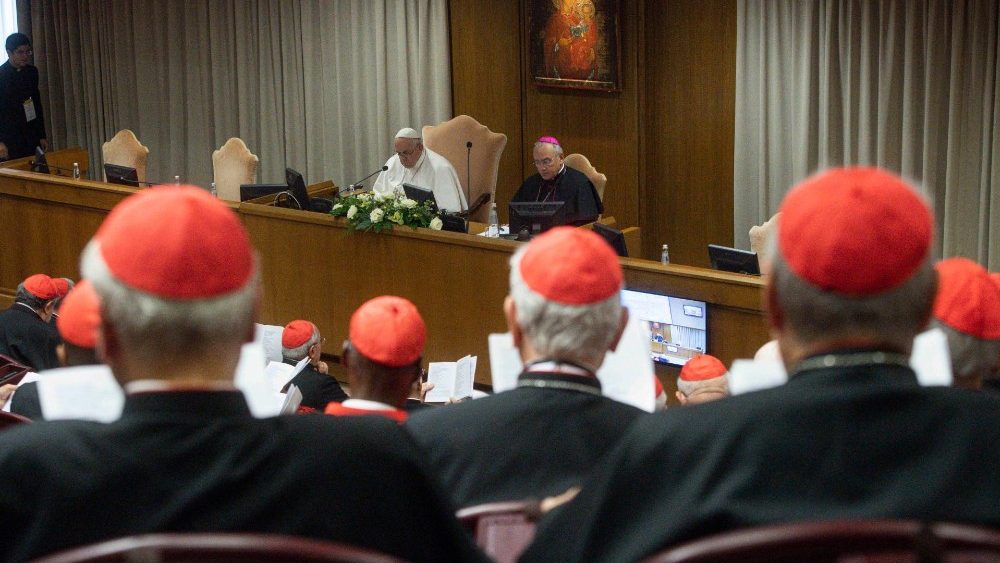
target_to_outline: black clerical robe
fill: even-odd
[[[287,384],[294,385],[301,391],[303,397],[301,405],[322,412],[330,402],[343,402],[349,398],[335,378],[331,375],[321,373],[315,370],[312,365],[308,365]],[[288,360],[285,362],[294,365],[296,361]]]
[[[609,454],[573,501],[557,509],[543,521],[522,561],[636,561],[677,543],[736,528],[804,520],[875,518],[906,518],[1000,526],[1000,399],[960,389],[920,387],[911,369],[896,364],[864,367],[821,369],[798,374],[782,387],[653,415],[635,424],[616,450]]]
[[[32,155],[41,138],[46,138],[40,93],[38,87],[39,75],[36,67],[29,65],[17,70],[8,61],[0,66],[0,142],[6,144],[11,159]],[[35,119],[28,121],[24,106],[25,100],[31,100],[35,113]]]
[[[630,424],[644,414],[640,409],[601,396],[599,381],[593,377],[538,373],[522,374],[518,388],[488,397],[411,413],[406,426],[425,451],[432,470],[441,479],[457,506],[463,507],[489,502],[549,496],[562,493],[581,482],[596,463],[618,440]],[[524,385],[526,379],[570,384],[563,388]]]
[[[594,186],[583,173],[566,165],[561,172],[550,181],[543,180],[539,173],[526,178],[511,200],[513,202],[565,202],[562,212],[565,224],[582,224],[594,221],[604,210],[601,200]]]
[[[295,535],[359,545],[413,561],[481,560],[481,556],[457,523],[451,506],[424,469],[413,441],[395,422],[379,417],[343,417],[300,415],[253,419],[240,392],[231,391],[143,392],[127,396],[121,419],[109,424],[78,421],[58,421],[26,425],[0,433],[0,479],[5,485],[0,500],[0,561],[21,561],[63,549],[127,535],[154,532],[253,532]]]
[[[33,382],[35,381],[22,384],[17,388],[10,400],[10,412],[24,416],[33,420],[43,420],[44,418],[41,408],[37,382]]]
[[[21,363],[32,367],[35,372],[59,367],[56,351],[56,347],[59,342],[58,333],[38,316],[35,311],[23,303],[16,302],[9,308],[0,313],[0,354],[6,355]]]

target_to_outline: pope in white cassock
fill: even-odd
[[[395,154],[386,161],[387,170],[380,173],[373,187],[373,191],[380,193],[403,192],[402,184],[407,183],[433,191],[438,207],[443,210],[456,212],[466,210],[468,205],[455,169],[447,159],[425,147],[417,131],[411,128],[403,128],[396,135],[394,141]]]

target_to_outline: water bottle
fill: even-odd
[[[81,178],[81,174],[79,164],[78,162],[74,162],[72,166],[72,177],[75,179],[79,179]]]
[[[661,264],[670,264],[669,251],[668,244],[663,244],[661,254]]]
[[[181,185],[181,180],[179,175],[175,175],[174,180],[175,185]]]
[[[215,181],[210,184],[210,194],[214,197],[218,197]]]
[[[496,205],[493,201],[489,214],[487,236],[490,237],[499,237],[499,223]]]

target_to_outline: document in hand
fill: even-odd
[[[447,402],[450,398],[463,399],[472,397],[473,391],[473,384],[477,361],[477,356],[466,356],[455,362],[433,362],[428,365],[428,382],[433,384],[434,388],[428,392],[425,398],[425,402]]]

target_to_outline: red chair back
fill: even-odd
[[[938,562],[961,563],[1000,562],[1000,530],[951,523],[927,524],[910,520],[859,520],[779,524],[725,532],[670,548],[649,558],[646,562],[665,563],[721,563],[730,561],[788,563],[804,561],[824,563],[918,563]]]
[[[537,521],[541,513],[539,503],[532,500],[491,503],[469,507],[459,510],[456,515],[460,522],[473,536],[478,546],[497,563],[514,563],[533,540]]]
[[[35,560],[35,563],[123,563],[140,561],[150,563],[175,563],[186,562],[217,563],[237,561],[245,563],[359,563],[363,562],[386,563],[401,561],[395,558],[366,549],[335,543],[283,535],[227,533],[174,533],[138,535],[106,541],[61,552]]]
[[[32,368],[20,363],[8,356],[0,354],[0,385],[9,384],[17,384]]]
[[[30,423],[33,421],[26,417],[13,413],[0,411],[0,431],[16,425]]]

